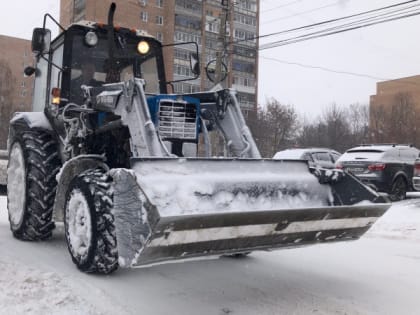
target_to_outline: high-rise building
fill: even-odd
[[[238,99],[245,114],[257,108],[258,39],[259,1],[255,0],[114,0],[61,0],[61,12],[60,21],[65,27],[74,22],[82,20],[88,20],[106,23],[108,10],[112,1],[118,5],[113,24],[129,28],[135,28],[147,31],[150,35],[154,36],[164,44],[168,44],[184,42],[194,42],[198,44],[201,60],[201,77],[197,80],[174,83],[174,93],[187,93],[210,89],[214,86],[205,73],[205,68],[210,62],[210,66],[216,65],[216,60],[222,61],[226,66],[227,77],[221,84],[225,87],[234,87],[238,92]],[[188,59],[192,46],[184,46],[166,47],[165,52],[167,79],[172,80],[181,80],[191,76]]]
[[[8,132],[9,121],[13,112],[20,111],[27,111],[31,109],[33,84],[33,77],[24,77],[24,67],[33,65],[33,58],[31,50],[31,41],[23,39],[0,35],[0,149],[5,149]]]

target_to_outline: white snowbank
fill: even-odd
[[[378,237],[383,237],[395,239],[406,239],[420,241],[420,199],[409,199],[402,202],[394,203],[384,216],[379,219],[368,232],[365,236]]]

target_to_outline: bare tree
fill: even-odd
[[[293,106],[288,105],[284,105],[274,99],[268,101],[265,109],[259,108],[256,116],[252,119],[248,121],[253,134],[262,155],[266,157],[271,157],[278,151],[294,144],[297,130],[299,125],[297,114]]]
[[[12,72],[8,64],[4,60],[0,60],[0,148],[4,149],[7,145],[7,140],[9,124],[14,105],[13,103],[14,81]]]
[[[416,107],[412,97],[410,93],[402,93],[402,92],[395,95],[394,101],[391,107],[391,114],[388,118],[388,122],[389,130],[388,138],[390,142],[403,143],[416,143],[417,137],[416,123],[417,117]]]
[[[370,142],[375,143],[380,143],[389,142],[389,140],[386,140],[388,136],[389,130],[388,132],[387,126],[388,116],[383,104],[379,104],[381,105],[376,105],[370,106],[369,122],[370,122],[369,128],[370,136]]]
[[[369,141],[369,109],[368,105],[364,105],[356,103],[349,106],[347,110],[348,114],[348,119],[351,135],[351,141],[353,145],[359,144],[361,143],[365,143]]]
[[[342,151],[351,146],[350,143],[351,134],[349,124],[347,118],[347,110],[343,107],[339,107],[337,104],[333,103],[323,112],[322,119],[326,127],[326,134],[325,136],[328,141],[328,147],[336,149]]]

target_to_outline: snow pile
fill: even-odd
[[[409,239],[411,240],[420,241],[420,199],[409,199],[404,201],[396,203],[379,219],[367,233],[366,236],[381,237],[396,239]]]
[[[94,309],[95,307],[86,302],[83,298],[74,294],[69,286],[56,273],[48,272],[42,272],[17,263],[7,262],[2,258],[0,261],[0,306],[1,304],[0,314],[61,314],[65,315],[88,314],[102,314]]]

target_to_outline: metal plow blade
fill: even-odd
[[[254,160],[149,159],[133,161],[132,170],[116,169],[111,171],[114,181],[114,210],[120,266],[137,266],[166,260],[187,258],[208,255],[214,255],[308,245],[316,243],[358,239],[391,205],[351,176],[343,173],[319,170],[310,173],[307,163],[300,161]]]

